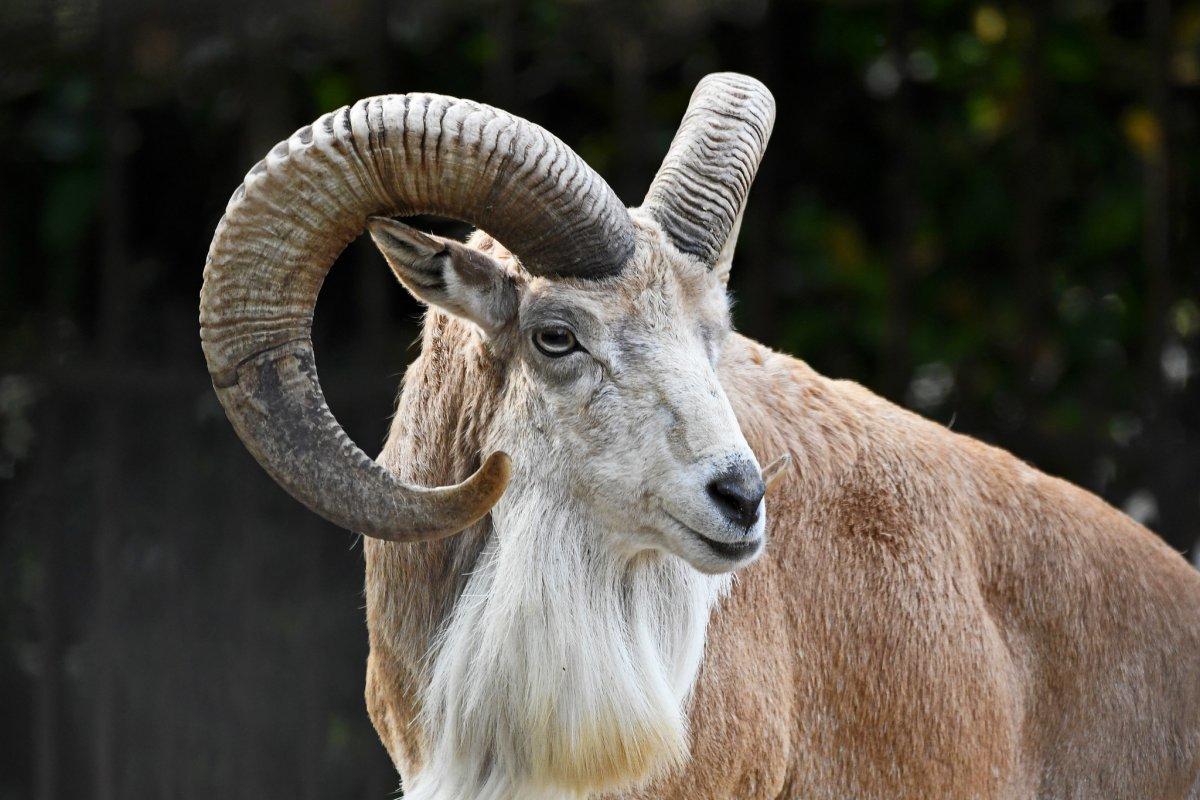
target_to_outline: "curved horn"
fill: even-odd
[[[643,202],[677,248],[711,267],[716,264],[739,218],[772,130],[776,107],[770,91],[758,80],[735,73],[713,73],[701,80],[693,93],[682,123]]]
[[[618,272],[633,249],[633,228],[626,210],[603,180],[563,143],[536,125],[484,105],[436,95],[413,94],[371,98],[326,115],[271,150],[234,193],[217,228],[206,262],[200,306],[201,339],[213,385],[238,435],[267,472],[301,502],[333,522],[366,535],[397,541],[428,540],[460,531],[485,515],[503,492],[510,472],[507,456],[493,453],[473,476],[457,486],[429,489],[405,485],[354,445],[328,409],[318,382],[311,342],[311,323],[318,291],[333,261],[349,242],[361,234],[370,215],[436,214],[468,222],[489,232],[536,274],[594,277]]]

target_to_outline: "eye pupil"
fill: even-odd
[[[557,357],[566,355],[576,350],[577,344],[574,334],[568,329],[560,326],[554,326],[537,330],[533,337],[535,346],[544,354],[551,357]]]

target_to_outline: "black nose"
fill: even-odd
[[[758,509],[765,492],[765,486],[759,470],[749,461],[740,461],[715,477],[707,486],[707,491],[714,504],[731,523],[741,528],[748,528],[758,520]]]

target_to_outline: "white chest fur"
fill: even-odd
[[[431,742],[430,757],[420,774],[406,777],[406,796],[416,800],[458,800],[462,798],[577,798],[596,792],[637,785],[688,757],[686,702],[700,667],[709,612],[729,586],[730,578],[704,576],[673,556],[646,554],[630,559],[603,545],[603,532],[594,530],[558,503],[527,501],[518,504],[502,503],[494,515],[496,530],[430,656],[430,683],[423,698],[423,723]]]

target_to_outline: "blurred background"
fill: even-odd
[[[1200,2],[1090,0],[827,2],[712,1],[266,0],[0,0],[0,741],[0,798],[192,798],[388,798],[399,786],[361,702],[365,653],[360,552],[354,537],[320,521],[274,486],[237,441],[212,393],[198,343],[197,302],[206,247],[231,191],[266,149],[318,115],[368,94],[425,90],[484,100],[541,123],[578,150],[630,205],[639,203],[699,77],[718,68],[744,71],[765,80],[779,102],[775,134],[752,194],[733,277],[739,328],[833,376],[851,378],[939,422],[996,444],[1096,492],[1161,533],[1175,549],[1195,553],[1200,524]],[[352,435],[372,453],[382,441],[399,377],[413,353],[420,312],[362,240],[335,267],[317,309],[316,340],[327,396]]]

